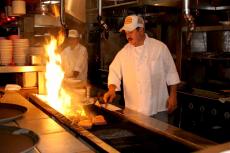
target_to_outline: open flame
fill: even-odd
[[[86,115],[82,106],[80,105],[76,108],[77,107],[73,108],[78,110],[71,110],[72,108],[71,99],[72,101],[70,94],[63,88],[62,84],[64,77],[64,72],[61,65],[61,58],[60,54],[57,50],[57,49],[64,41],[64,34],[63,32],[59,32],[59,34],[56,38],[52,36],[49,42],[45,45],[45,49],[47,57],[46,68],[45,76],[46,80],[46,100],[50,106],[51,106],[58,111],[64,115],[68,116],[69,114],[70,116],[75,115],[86,116]]]
[[[55,17],[59,17],[60,15],[59,11],[60,13],[58,5],[52,5],[51,9],[53,14],[54,14]]]

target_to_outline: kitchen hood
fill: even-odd
[[[46,15],[36,14],[34,16],[34,27],[47,27],[52,26],[57,27],[61,27],[61,25],[59,17],[55,17],[50,15]]]
[[[65,13],[69,14],[70,15],[75,18],[84,23],[86,22],[86,0],[65,0]]]
[[[158,6],[171,7],[181,7],[182,5],[182,0],[140,0],[140,4],[141,3],[144,5]]]
[[[130,0],[128,1],[122,0],[118,2],[117,1],[117,0],[108,0],[106,1],[110,1],[110,5],[107,5],[102,7],[103,9],[115,7],[124,6],[141,6],[146,5],[153,6],[172,7],[181,7],[182,5],[182,0]],[[113,1],[113,3],[111,2]],[[94,10],[93,8],[92,10]]]
[[[67,0],[63,1],[65,2],[64,6],[62,6],[59,2],[60,7],[63,7],[60,12],[62,13],[62,9],[64,10],[63,16],[68,18],[72,20],[73,19],[79,23],[85,23],[86,21],[86,1],[84,0]],[[34,27],[44,27],[48,26],[61,27],[63,22],[60,17],[56,17],[52,15],[49,15],[48,6],[54,4],[52,3],[45,3],[43,0],[43,3],[41,5],[41,14],[35,14],[34,17]],[[46,7],[45,13],[43,12],[44,10],[44,6],[47,5]]]

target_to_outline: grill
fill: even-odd
[[[76,136],[79,136],[88,143],[101,152],[125,152],[129,153],[130,152],[134,153],[139,152],[150,152],[167,153],[173,150],[173,152],[181,153],[192,152],[202,148],[187,145],[180,141],[176,141],[166,136],[150,130],[139,125],[134,123],[125,117],[121,112],[111,111],[104,108],[98,107],[94,105],[88,105],[84,106],[87,112],[92,112],[97,115],[103,115],[107,121],[107,125],[96,125],[91,128],[87,130],[80,127],[69,119],[64,116],[56,111],[45,103],[40,100],[35,96],[31,96],[29,100],[39,108],[65,126],[76,134]]]
[[[168,138],[162,136],[140,126],[132,122],[120,115],[115,112],[111,112],[105,109],[97,107],[94,105],[88,105],[86,109],[97,114],[101,114],[105,117],[107,121],[107,125],[99,126],[93,126],[89,131],[102,140],[116,149],[121,152],[149,152],[149,151],[153,152],[166,153],[170,152],[170,150],[173,150],[178,153],[180,153],[191,152],[195,150],[191,148],[180,143],[174,141]]]

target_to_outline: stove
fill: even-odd
[[[96,106],[92,104],[86,105],[84,107],[87,113],[89,111],[97,115],[103,115],[107,121],[107,125],[96,125],[89,129],[85,129],[81,127],[74,123],[71,119],[64,116],[42,101],[36,96],[32,95],[29,100],[31,102],[35,105],[53,118],[62,125],[64,126],[78,137],[79,137],[100,152],[128,152],[126,153],[150,152],[167,153],[173,151],[173,152],[182,153],[197,151],[197,150],[202,149],[211,145],[215,145],[216,143],[207,140],[199,137],[194,136],[182,131],[182,133],[180,129],[170,127],[170,125],[160,122],[154,122],[156,127],[160,125],[156,124],[163,124],[162,128],[169,132],[171,132],[176,135],[171,135],[167,133],[162,132],[162,129],[156,129],[156,131],[151,130],[146,127],[145,122],[142,126],[138,123],[133,122],[133,120],[124,116],[125,111],[112,111],[105,108]],[[195,142],[190,142],[190,137]],[[134,118],[138,118],[138,117],[134,115]],[[198,146],[196,143],[202,144]],[[180,134],[180,137],[175,136]]]
[[[226,101],[227,102],[222,102],[218,100],[222,97],[221,94],[216,93],[202,90],[192,90],[194,91],[189,93],[185,92],[178,92],[178,100],[181,106],[181,119],[180,128],[191,132],[199,135],[206,138],[214,141],[218,143],[222,143],[230,141],[230,102]]]

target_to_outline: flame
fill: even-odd
[[[59,7],[56,5],[52,5],[51,9],[53,14],[54,14],[55,17],[59,17],[60,16]]]
[[[64,77],[64,72],[61,65],[61,57],[58,51],[57,50],[59,46],[63,43],[65,38],[64,35],[63,31],[60,31],[58,36],[57,37],[51,36],[51,38],[49,42],[45,45],[45,50],[47,55],[46,70],[45,74],[46,82],[46,92],[47,94],[45,99],[49,105],[64,115],[68,116],[72,116],[76,115],[81,116],[86,116],[86,114],[82,106],[81,105],[77,105],[77,109],[75,108],[77,110],[73,110],[73,104],[71,102],[71,95],[66,91],[62,85],[62,84]]]
[[[70,107],[71,98],[65,91],[61,86],[62,85],[62,81],[64,77],[64,73],[61,67],[61,58],[60,54],[56,53],[57,46],[61,43],[59,40],[55,39],[56,38],[52,36],[50,41],[49,44],[45,45],[45,49],[48,57],[47,59],[46,68],[46,72],[45,74],[46,82],[47,100],[50,105],[62,113],[66,113],[67,110],[68,112],[68,107]]]

